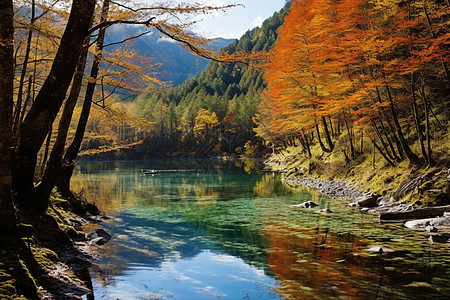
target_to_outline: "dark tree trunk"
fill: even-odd
[[[380,141],[382,146],[385,151],[385,153],[392,161],[394,158],[389,151],[386,143],[383,138],[382,134],[381,134],[379,129],[374,119],[372,117],[371,120],[372,126],[376,133]]]
[[[30,23],[30,28],[28,32],[24,59],[23,63],[22,70],[19,82],[19,87],[17,99],[16,106],[14,113],[13,130],[13,134],[17,136],[20,126],[20,115],[22,114],[21,110],[26,108],[24,107],[22,108],[22,103],[23,91],[29,58],[31,50],[31,44],[33,31],[32,30],[33,25],[35,21],[35,2],[36,1],[32,0],[31,16]]]
[[[106,28],[102,27],[99,31],[96,46],[94,59],[88,83],[81,113],[74,138],[71,144],[68,148],[63,159],[63,164],[57,184],[58,190],[64,195],[71,196],[70,187],[70,180],[72,176],[75,164],[75,161],[78,155],[84,136],[90,112],[99,69],[102,56],[103,45],[105,36]],[[110,0],[104,0],[103,5],[101,19],[101,23],[107,21]]]
[[[14,228],[16,223],[15,214],[12,202],[11,189],[11,157],[13,144],[12,141],[12,124],[13,102],[13,81],[14,77],[13,56],[14,37],[13,18],[13,4],[11,0],[0,0],[0,232],[11,232]]]
[[[386,87],[390,105],[391,113],[394,123],[397,135],[401,144],[401,146],[406,156],[411,163],[417,164],[419,161],[418,157],[412,152],[405,138],[401,129],[400,123],[399,123],[397,114],[393,101],[389,86]]]
[[[364,134],[362,130],[361,129],[360,144],[360,151],[361,155],[363,153],[364,139]]]
[[[384,140],[380,139],[386,151],[386,154],[390,156],[390,159],[398,161],[400,161],[404,159],[402,153],[402,148],[397,138],[395,133],[396,131],[391,123],[387,117],[387,113],[384,108],[380,108],[382,109],[381,113],[379,113],[380,124],[382,129],[382,133],[383,133],[390,148],[392,152],[391,156],[388,150],[387,152],[387,148],[385,144],[384,146]],[[389,133],[391,133],[396,144],[400,157],[397,154],[389,136]],[[377,98],[380,104],[383,103],[380,90],[377,86],[376,88],[377,96]],[[388,131],[384,125],[383,120],[385,120],[387,124],[390,129],[390,131]]]
[[[74,108],[77,102],[82,86],[83,77],[87,59],[90,37],[90,36],[85,39],[85,43],[81,53],[73,80],[70,92],[65,104],[59,124],[56,140],[51,152],[48,162],[47,162],[44,174],[40,184],[37,186],[35,191],[36,197],[42,205],[38,208],[42,211],[45,211],[48,206],[48,202],[51,192],[55,185],[61,170],[65,144],[73,113]]]
[[[385,159],[389,164],[390,165],[394,167],[396,166],[395,164],[383,151],[376,143],[372,138],[372,142],[374,146]]]
[[[42,178],[43,172],[44,174],[45,167],[47,160],[50,147],[51,140],[52,134],[52,127],[51,127],[48,133],[45,144],[44,148],[44,152],[42,156],[41,167],[37,175],[38,175],[39,179]],[[36,174],[35,175],[36,177]]]
[[[415,123],[416,130],[422,154],[426,161],[428,162],[428,156],[425,149],[424,145],[422,129],[421,131],[420,126],[420,119],[417,106],[414,86],[413,79],[413,74],[411,74],[411,79],[412,99],[412,107],[413,115]]]
[[[31,99],[32,85],[33,82],[32,81],[33,76],[30,75],[28,82],[28,88],[27,93],[23,107],[21,110],[20,116],[19,119],[18,124],[21,124],[23,121],[26,111],[26,109]],[[14,129],[13,132],[15,132]],[[17,136],[17,134],[14,135]]]
[[[332,120],[331,115],[328,115],[328,119],[330,124],[330,129],[332,137],[336,137],[336,134],[333,128]]]
[[[330,153],[333,150],[334,146],[334,145],[331,138],[330,132],[329,132],[327,123],[325,117],[322,117],[322,122],[324,129],[325,133],[325,137],[327,141],[329,147]]]
[[[422,82],[421,92],[424,109],[425,119],[425,132],[426,144],[427,154],[426,158],[427,166],[430,167],[432,163],[432,159],[431,140],[430,126],[429,117],[429,109],[426,97],[425,88],[424,90],[424,85]]]
[[[34,206],[32,202],[34,174],[36,166],[37,154],[44,141],[47,134],[61,106],[75,70],[81,51],[84,39],[87,35],[89,28],[91,18],[94,12],[95,4],[95,0],[74,0],[68,22],[49,74],[28,113],[21,127],[18,144],[16,151],[12,172],[13,178],[13,192],[15,200],[18,205],[30,210]]]
[[[316,123],[315,129],[316,127],[317,136],[319,144],[322,150],[322,151],[327,152],[331,152],[331,150],[327,148],[326,147],[322,141],[320,134],[319,127]]]
[[[353,141],[352,132],[351,134],[350,129],[348,123],[347,118],[344,113],[344,120],[346,127],[349,139],[349,143],[350,147],[351,155],[352,160],[355,159],[356,155],[355,154],[355,150]]]

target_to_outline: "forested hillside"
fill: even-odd
[[[265,79],[269,86],[258,113],[258,135],[283,154],[283,159],[292,168],[296,167],[299,173],[307,172],[328,177],[359,178],[373,184],[373,190],[385,191],[397,176],[407,176],[410,172],[428,167],[441,167],[448,168],[450,144],[448,131],[450,94],[448,63],[450,59],[449,1],[352,1],[303,0],[293,2],[291,10],[280,32],[280,39],[270,55],[266,66]],[[385,170],[376,172],[377,168]]]
[[[143,144],[134,148],[138,152],[142,151],[151,155],[174,155],[186,152],[203,155],[224,154],[242,154],[245,150],[252,151],[250,148],[258,144],[254,129],[256,125],[253,120],[258,108],[260,100],[260,95],[266,86],[261,68],[251,67],[245,64],[224,64],[213,60],[202,73],[172,89],[162,88],[158,91],[150,94],[143,94],[137,98],[134,109],[136,116],[141,117],[154,125],[153,130],[147,133]],[[231,53],[238,51],[266,51],[272,48],[278,37],[277,30],[281,25],[288,9],[284,9],[265,21],[262,25],[244,34],[239,40],[234,42],[222,50]]]

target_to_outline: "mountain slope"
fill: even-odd
[[[149,29],[150,33],[144,35],[134,40],[131,48],[138,50],[141,55],[154,58],[154,62],[158,62],[163,64],[155,69],[159,74],[158,79],[167,82],[172,82],[173,86],[177,86],[185,81],[193,78],[198,73],[204,70],[209,61],[206,59],[195,56],[184,49],[174,42],[161,37],[161,35],[156,29]],[[105,42],[105,44],[114,43],[140,34],[146,32],[146,28],[141,26],[124,25],[122,26],[116,26],[113,31],[108,32]],[[218,38],[212,41],[212,43],[209,47],[215,50],[219,50],[235,40]]]
[[[213,149],[218,153],[241,153],[245,146],[254,145],[259,143],[253,130],[255,126],[253,119],[260,102],[260,95],[265,86],[262,70],[249,67],[243,64],[222,64],[215,62],[210,62],[204,71],[180,85],[171,89],[161,89],[154,93],[141,95],[136,99],[135,108],[136,114],[155,124],[155,131],[149,134],[146,143],[163,145],[151,151],[173,152],[179,151],[212,154]],[[231,53],[238,51],[265,51],[273,47],[278,37],[277,30],[282,24],[288,9],[288,3],[285,8],[268,19],[261,26],[247,32],[240,39],[233,42],[223,49]]]

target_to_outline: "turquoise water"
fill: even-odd
[[[282,183],[278,174],[258,173],[252,163],[214,161],[199,161],[95,162],[83,162],[77,168],[72,183],[74,190],[83,190],[84,195],[113,217],[102,225],[114,238],[100,249],[99,267],[92,270],[95,299],[448,299],[450,295],[449,245],[429,244],[425,236],[402,228],[401,224],[380,224],[377,218],[354,210],[341,201],[328,199],[309,189],[288,186]],[[295,204],[312,199],[323,208],[329,207],[335,213],[328,215],[317,214],[312,210],[290,207]],[[382,245],[396,251],[386,254],[374,253],[366,250],[375,245]],[[166,170],[153,175],[143,175],[144,168]],[[184,170],[184,172],[169,172],[169,170]]]

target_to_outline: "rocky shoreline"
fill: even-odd
[[[76,215],[69,218],[64,218],[64,224],[73,228],[77,231],[77,235],[69,234],[73,242],[72,246],[68,246],[60,250],[59,260],[49,267],[50,271],[47,275],[57,279],[55,287],[51,293],[46,295],[45,299],[80,299],[81,296],[86,296],[87,299],[94,299],[93,294],[91,278],[89,270],[93,265],[98,257],[97,247],[106,243],[111,239],[111,235],[101,228],[99,224],[111,218],[100,214],[96,215],[85,214],[81,216]],[[71,280],[72,273],[84,283],[82,284],[76,280]],[[86,227],[91,227],[95,226],[97,227],[84,233]]]
[[[392,196],[386,197],[362,191],[363,186],[361,185],[357,188],[344,181],[340,181],[324,180],[316,178],[304,176],[296,178],[287,176],[283,181],[290,185],[299,185],[314,188],[322,194],[333,199],[347,201],[349,206],[357,208],[363,213],[371,213],[379,216],[381,220],[395,220],[404,222],[404,226],[413,230],[427,232],[431,242],[441,242],[450,243],[450,205],[431,207],[426,206],[425,209],[416,203],[407,200],[399,201],[398,198],[407,194],[413,195],[416,190],[421,194],[427,193],[429,190],[423,190],[424,185],[432,186],[431,182],[442,182],[446,183],[443,189],[438,192],[436,198],[442,199],[449,199],[448,195],[450,183],[450,170],[434,169],[420,176],[415,177],[401,184],[398,190],[394,192]],[[312,205],[302,206],[308,208]],[[432,190],[436,193],[436,189]]]

